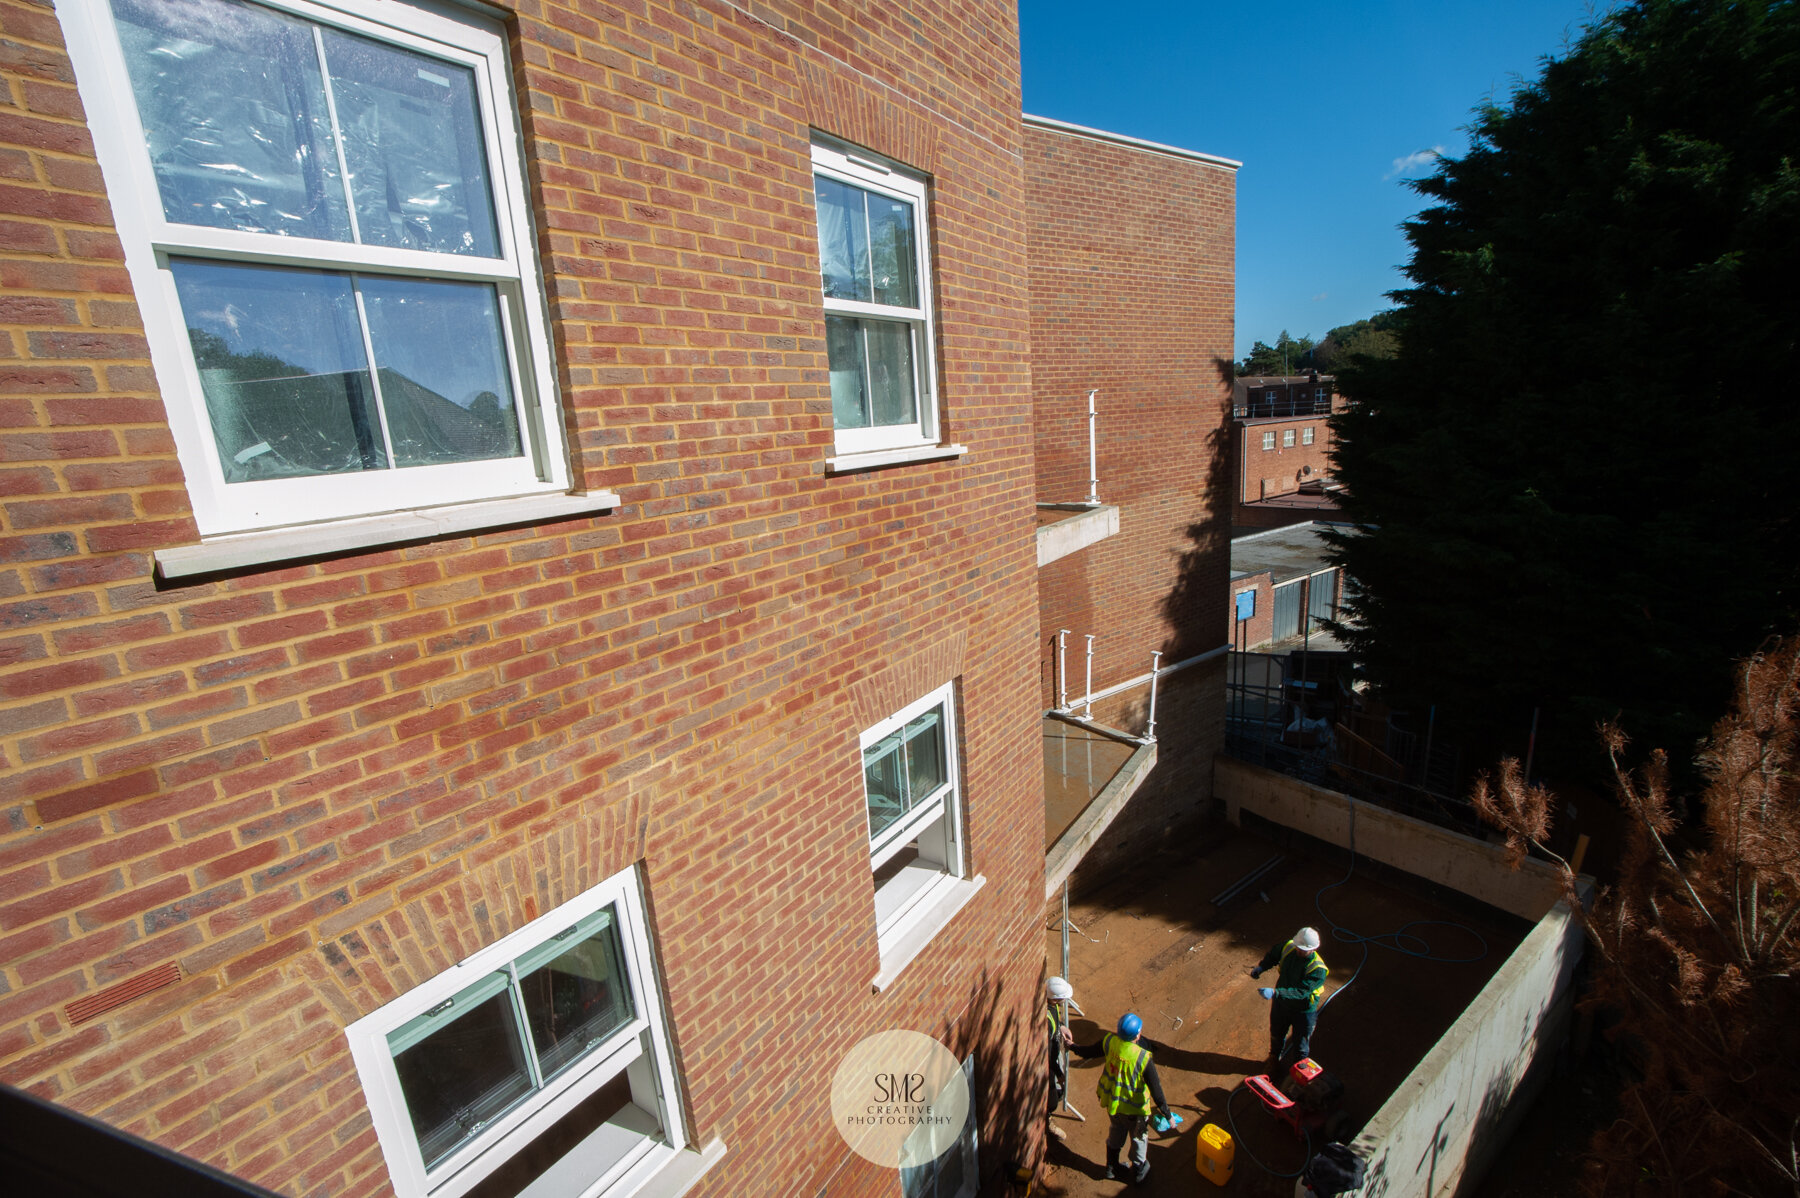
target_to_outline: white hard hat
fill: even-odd
[[[1059,1001],[1066,1000],[1073,997],[1073,989],[1069,982],[1059,976],[1052,976],[1045,982],[1045,990],[1049,999]]]
[[[1304,951],[1314,951],[1320,946],[1320,938],[1318,932],[1313,927],[1303,927],[1294,935],[1293,942],[1296,947]]]

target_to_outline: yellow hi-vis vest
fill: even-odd
[[[1316,950],[1299,950],[1291,940],[1285,944],[1277,969],[1285,972],[1288,957],[1290,953],[1302,953],[1300,982],[1304,982],[1306,974],[1312,971],[1314,964],[1328,972],[1328,967]],[[1308,996],[1308,1010],[1317,1005],[1324,989],[1324,981],[1322,977],[1319,984],[1310,990]]]
[[[1097,1099],[1108,1115],[1147,1116],[1152,1108],[1146,1076],[1153,1054],[1134,1042],[1126,1041],[1108,1032],[1103,1041],[1106,1051],[1105,1063],[1097,1085]]]

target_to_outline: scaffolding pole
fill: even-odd
[[[1069,884],[1066,878],[1062,886],[1060,927],[1061,943],[1061,976],[1066,980],[1069,974],[1069,933],[1071,926],[1069,918]],[[1072,1115],[1079,1121],[1085,1122],[1085,1116],[1069,1102],[1068,1045],[1059,1039],[1058,1048],[1065,1081],[1060,1109]],[[1069,1028],[1069,999],[1058,1000],[1061,1008],[1061,1028]]]

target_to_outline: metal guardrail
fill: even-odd
[[[1328,751],[1298,749],[1252,735],[1235,734],[1228,726],[1224,750],[1231,757],[1293,777],[1324,789],[1335,791],[1474,837],[1483,837],[1487,831],[1466,800],[1444,795],[1357,768],[1334,759]]]
[[[1236,419],[1288,418],[1330,414],[1333,409],[1329,398],[1325,400],[1307,399],[1295,399],[1271,402],[1256,402],[1234,406],[1233,413]]]
[[[1296,711],[1286,654],[1234,653],[1232,671],[1228,676],[1225,752],[1233,757],[1469,835],[1482,836],[1484,829],[1467,800],[1459,796],[1460,752],[1455,745],[1396,726],[1391,720],[1370,720],[1352,709],[1334,712],[1327,734],[1311,729],[1299,736],[1310,743],[1292,744],[1284,735]]]

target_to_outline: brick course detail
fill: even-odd
[[[111,213],[98,171],[54,11],[29,0],[0,0],[6,116],[0,127],[0,870],[0,1079],[290,1195],[391,1193],[343,1026],[602,877],[637,863],[645,883],[690,1137],[730,1147],[697,1194],[892,1194],[893,1173],[861,1167],[830,1131],[821,1062],[869,1031],[915,1027],[977,1057],[984,1165],[995,1169],[1039,1131],[1021,1095],[1041,1088],[1042,855],[1027,279],[1016,10],[991,0],[855,8],[787,0],[742,7],[716,0],[519,5],[507,28],[576,487],[620,494],[616,513],[365,552],[159,589],[151,554],[198,539]],[[967,457],[828,478],[830,407],[808,144],[817,129],[929,172],[943,432]],[[879,968],[858,737],[873,711],[949,668],[957,672],[970,865],[988,884],[886,992],[870,993]],[[65,1006],[168,963],[181,978],[73,1028]]]
[[[1067,628],[1068,694],[1080,697],[1085,673],[1085,634],[1094,633],[1093,681],[1096,691],[1148,673],[1155,650],[1166,667],[1223,645],[1229,549],[1230,465],[1227,442],[1231,400],[1235,238],[1235,172],[1232,167],[1026,121],[1025,168],[1031,273],[1032,380],[1037,399],[1035,471],[1038,502],[1082,501],[1088,490],[1087,391],[1097,388],[1098,497],[1119,507],[1119,533],[1051,563],[1040,571],[1039,693],[1044,706],[1053,705],[1057,632]],[[1224,705],[1220,670],[1202,665],[1199,680],[1176,674],[1158,699],[1159,764],[1085,861],[1081,876],[1093,877],[1195,819],[1210,794],[1211,759],[1222,743]],[[1148,716],[1147,685],[1094,708],[1097,720],[1141,734]]]

